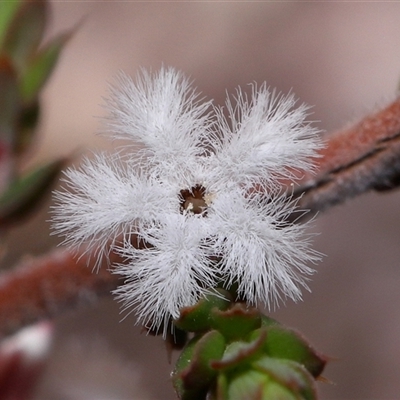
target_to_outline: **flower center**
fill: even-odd
[[[196,185],[190,189],[180,190],[181,203],[180,201],[181,212],[188,211],[197,214],[205,213],[208,205],[206,199],[206,194],[205,196],[206,189],[200,185]]]

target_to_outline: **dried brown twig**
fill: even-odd
[[[329,136],[317,162],[317,172],[315,176],[305,176],[300,187],[295,194],[302,195],[299,203],[302,208],[314,211],[326,209],[347,199],[371,190],[390,190],[400,185],[400,98],[381,110],[368,116],[352,127],[340,131]],[[106,267],[100,268],[99,273],[93,273],[87,256],[75,257],[67,250],[56,250],[40,258],[23,262],[21,266],[0,276],[0,334],[4,335],[15,331],[26,325],[42,319],[56,316],[63,310],[95,302],[99,296],[105,295],[118,286],[118,280]]]

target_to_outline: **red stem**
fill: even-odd
[[[118,277],[111,274],[108,268],[104,265],[96,274],[88,265],[88,257],[84,255],[77,257],[65,249],[58,249],[42,257],[25,261],[16,268],[0,276],[0,318],[1,334],[11,334],[22,327],[42,319],[54,317],[65,309],[82,305],[93,303],[101,296],[109,293],[118,286]]]
[[[386,107],[381,110],[366,117],[352,127],[337,132],[329,136],[325,147],[320,152],[320,157],[316,162],[317,176],[306,175],[300,188],[295,192],[302,195],[300,206],[305,209],[309,209],[313,211],[324,210],[345,200],[371,190],[390,190],[400,185],[400,97]]]

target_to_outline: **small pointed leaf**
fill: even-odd
[[[24,101],[31,102],[37,96],[39,91],[43,86],[49,77],[57,61],[61,51],[72,34],[69,32],[60,35],[54,39],[32,59],[28,67],[22,77],[21,84],[21,93]]]
[[[259,311],[253,307],[248,307],[243,303],[236,303],[234,306],[226,310],[214,309],[211,312],[211,324],[212,328],[217,330],[223,334],[225,338],[229,341],[242,338],[248,335],[253,330],[260,328],[261,324],[261,317]]]
[[[278,321],[270,317],[263,314],[261,314],[261,326],[264,327],[277,326],[275,325],[282,326]]]
[[[276,359],[269,357],[263,357],[253,363],[253,368],[270,376],[273,381],[277,383],[280,387],[285,389],[294,396],[293,399],[310,400],[316,400],[317,398],[314,379],[306,369],[301,365],[293,361],[289,360]],[[273,393],[279,388],[275,386],[271,387],[266,390],[264,399],[281,398]]]
[[[212,367],[217,370],[222,371],[232,369],[246,369],[251,361],[260,356],[266,336],[266,331],[260,333],[259,337],[250,342],[239,341],[231,343],[227,346],[222,358],[220,360],[216,360],[211,363]]]
[[[25,68],[29,59],[35,52],[39,45],[43,35],[46,23],[47,9],[48,5],[46,1],[44,0],[31,1],[25,0],[16,14],[14,19],[7,32],[4,42],[4,50],[12,59],[19,70],[23,71]]]
[[[274,381],[267,374],[250,369],[248,370],[236,375],[230,380],[226,397],[222,400],[299,400],[299,397],[298,397],[285,387]]]
[[[21,0],[15,0],[13,1],[0,1],[0,49],[2,48],[3,42],[8,29],[12,22],[14,17],[16,14],[21,3]]]
[[[207,392],[211,383],[217,375],[217,371],[211,367],[211,362],[222,357],[225,347],[225,339],[218,331],[210,331],[203,335],[193,338],[184,349],[177,363],[177,366],[173,374],[173,382],[179,398],[188,400],[203,399]]]
[[[310,344],[297,332],[279,325],[267,327],[267,338],[264,344],[264,350],[270,357],[291,360],[303,365],[314,377],[318,377],[322,372],[327,361],[326,357],[325,357],[312,348]],[[257,331],[255,331],[253,335],[257,335]]]
[[[226,310],[230,305],[230,297],[229,293],[222,289],[216,289],[215,293],[210,293],[206,296],[198,301],[194,306],[182,308],[179,319],[175,320],[174,323],[178,328],[191,332],[197,332],[209,330],[211,329],[211,314],[212,310]]]

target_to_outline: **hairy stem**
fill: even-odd
[[[336,132],[327,138],[326,147],[320,151],[320,157],[317,162],[317,174],[313,176],[307,175],[301,185],[296,191],[295,195],[303,195],[298,205],[302,208],[317,211],[325,210],[332,206],[343,202],[348,199],[371,190],[390,190],[400,185],[400,97],[381,110],[368,116],[349,128]]]
[[[88,257],[84,255],[77,257],[67,250],[59,249],[39,258],[34,258],[25,261],[9,272],[3,273],[0,277],[0,335],[10,334],[27,325],[42,319],[51,318],[68,309],[97,302],[98,297],[109,293],[118,286],[118,278],[110,273],[109,269],[105,265],[96,273],[88,265]]]

